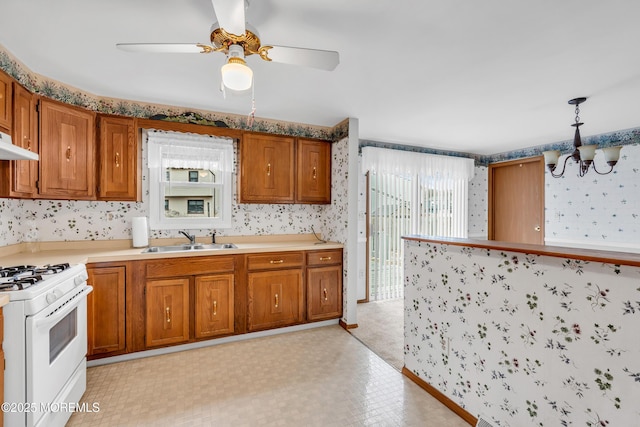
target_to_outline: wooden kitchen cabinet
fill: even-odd
[[[187,342],[189,338],[189,277],[158,280],[151,280],[146,282],[146,347],[152,347]]]
[[[13,80],[10,76],[0,70],[0,129],[6,133],[11,134],[12,124],[12,116],[13,112],[12,105],[12,95],[13,85],[12,87]]]
[[[41,198],[62,199],[81,199],[86,200],[95,199],[95,113],[81,108],[42,98],[40,102],[40,167],[39,192]]]
[[[303,252],[286,252],[255,255],[247,255],[248,316],[247,323],[250,331],[286,326],[302,322],[304,306],[303,300],[304,296],[302,268]]]
[[[342,316],[342,278],[343,274],[342,261],[342,250],[329,250],[325,251],[315,251],[307,253],[307,268],[306,272],[307,294],[307,320],[312,321],[325,320],[334,318],[338,318]]]
[[[93,291],[88,295],[87,302],[88,334],[88,356],[110,356],[126,352],[125,327],[125,310],[126,270],[125,266],[116,266],[114,267],[87,267],[88,279],[88,284],[93,287]]]
[[[195,338],[203,338],[232,333],[234,332],[234,274],[224,274],[200,276],[195,277]]]
[[[294,191],[294,173],[295,161],[294,152],[295,138],[291,137],[259,134],[244,133],[239,145],[240,161],[240,169],[239,184],[240,192],[239,203],[291,203],[295,202]]]
[[[36,97],[14,81],[13,86],[13,128],[12,136],[13,144],[19,146],[35,153],[39,152],[38,130],[37,126]],[[15,197],[30,198],[37,197],[37,187],[39,162],[34,160],[11,160],[0,164],[1,174],[0,193],[4,197]]]
[[[239,181],[240,203],[313,203],[324,204],[331,203],[331,142],[317,140],[273,135],[258,134],[245,132],[240,142],[240,170]]]
[[[126,117],[106,116],[98,116],[98,123],[98,191],[98,199],[103,200],[111,200],[134,201],[138,199],[138,176],[138,146],[135,134],[135,119]]]
[[[331,204],[331,143],[322,141],[299,138],[297,142],[297,167],[296,178],[297,182],[296,197],[296,201],[300,203],[320,203]]]

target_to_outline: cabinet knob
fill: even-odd
[[[540,226],[536,226],[535,225],[534,230],[538,232],[541,231],[541,227]]]
[[[275,308],[278,308],[279,304],[279,296],[276,292],[275,297]]]
[[[214,300],[213,303],[213,316],[217,316],[217,301]]]

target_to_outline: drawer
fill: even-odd
[[[223,272],[232,272],[235,268],[235,258],[226,256],[202,256],[204,257],[182,258],[165,258],[154,261],[147,261],[145,270],[147,278],[170,277],[204,274]]]
[[[325,265],[340,264],[342,261],[342,250],[338,249],[337,250],[315,251],[311,252],[307,252],[307,265],[311,266],[320,265]]]
[[[247,256],[247,270],[277,269],[302,266],[303,262],[303,252],[283,252],[281,253],[274,253],[250,255]]]

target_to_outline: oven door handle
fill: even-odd
[[[75,295],[64,303],[67,306],[62,306],[52,313],[44,318],[35,320],[34,324],[36,328],[47,327],[47,328],[57,323],[61,319],[71,312],[75,308],[77,307],[77,303],[75,303],[75,300],[85,298],[94,289],[90,286],[86,286],[81,292]],[[70,304],[71,301],[74,301],[74,303]]]

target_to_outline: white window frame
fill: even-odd
[[[149,227],[154,230],[232,228],[232,204],[234,152],[232,139],[203,135],[187,133],[145,130],[148,152],[149,184]],[[220,216],[213,218],[166,217],[164,208],[166,175],[164,171],[168,162],[180,161],[184,168],[205,169],[215,169],[221,171],[216,176],[216,182],[210,185],[220,188]],[[207,153],[215,154],[220,160],[216,167],[203,166],[207,161]],[[180,160],[171,159],[171,153],[176,151],[176,147],[180,152]],[[202,186],[201,181],[198,185]]]

